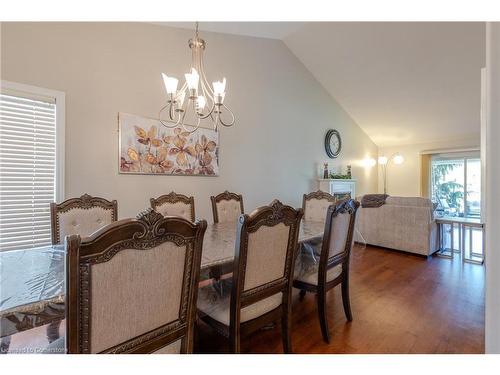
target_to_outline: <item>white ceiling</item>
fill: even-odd
[[[373,140],[378,146],[429,142],[478,135],[480,130],[480,70],[485,64],[485,23],[309,23],[284,39],[285,43]]]
[[[384,146],[441,141],[452,138],[477,137],[480,130],[480,70],[485,64],[485,23],[459,22],[407,22],[323,22],[319,23],[287,22],[209,22],[200,24],[200,30],[278,39],[282,39],[290,49],[324,87],[344,108],[377,145]],[[170,22],[163,25],[193,29],[193,23]]]
[[[302,22],[199,22],[199,31],[205,31],[239,35],[277,39],[282,39],[301,28],[306,23]],[[194,29],[194,22],[164,22],[156,24],[161,24],[172,27],[191,29]]]

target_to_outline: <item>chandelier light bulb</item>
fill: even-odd
[[[170,77],[163,73],[162,74],[162,75],[167,94],[175,94],[177,90],[178,83],[178,79],[174,78],[175,77]]]
[[[192,68],[191,71],[191,73],[186,73],[185,76],[186,81],[187,85],[190,90],[196,90],[198,89],[199,75],[196,69]]]
[[[215,95],[223,96],[225,94],[226,78],[224,77],[222,81],[215,81],[213,82],[214,94]]]

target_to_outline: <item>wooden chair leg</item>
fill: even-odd
[[[192,327],[192,339],[186,338],[188,341],[187,349],[187,353],[192,354],[195,350],[199,350],[200,336],[200,325],[201,323],[199,318],[196,314],[195,319],[195,320]]]
[[[292,353],[291,331],[291,313],[287,311],[284,311],[281,322],[282,332],[283,349],[285,354],[289,354]]]
[[[240,354],[240,335],[238,334],[234,335],[231,335],[229,339],[230,341],[230,352],[234,354]]]
[[[321,329],[324,341],[328,343],[330,343],[330,337],[328,329],[327,315],[326,306],[326,291],[322,290],[319,290],[317,295],[318,307],[318,311]]]
[[[304,298],[306,294],[306,291],[302,289],[301,289],[299,293],[299,299],[301,302]]]
[[[352,321],[352,313],[350,305],[349,288],[349,281],[348,277],[345,277],[341,284],[342,296],[343,305],[346,318],[348,321]]]

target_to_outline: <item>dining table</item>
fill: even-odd
[[[65,265],[65,250],[64,245],[51,245],[43,247],[0,252],[0,336],[3,353],[8,349],[11,335],[26,330],[60,321],[65,318],[65,284],[66,280]],[[200,276],[200,280],[213,276],[211,271],[226,266],[230,268],[234,260],[237,225],[233,222],[208,224],[203,241]],[[324,222],[302,220],[299,231],[298,242],[302,243],[322,239],[324,228]]]

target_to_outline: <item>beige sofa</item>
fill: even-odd
[[[355,236],[357,242],[399,250],[426,256],[433,254],[438,249],[437,236],[437,227],[433,214],[433,204],[430,199],[417,197],[388,197],[385,204],[377,208],[362,208],[358,209]]]

